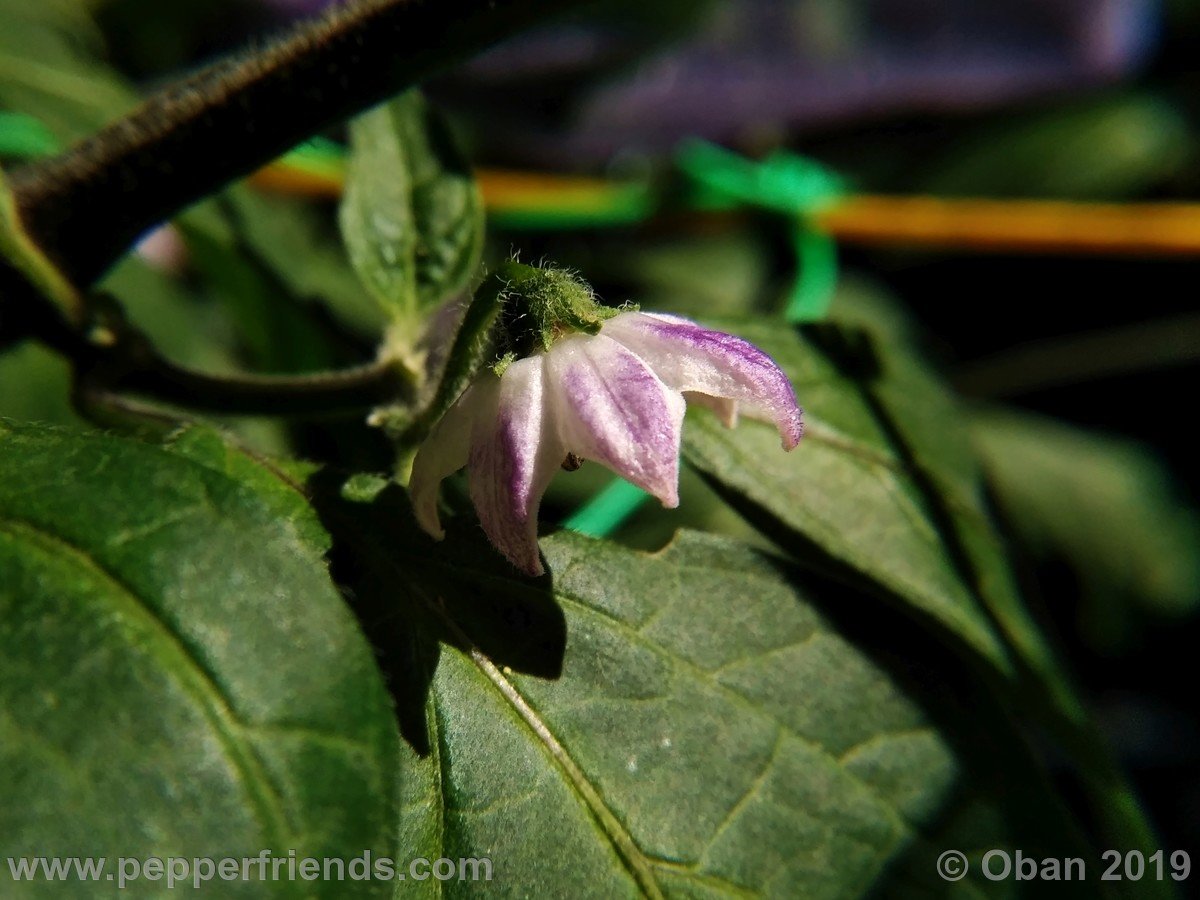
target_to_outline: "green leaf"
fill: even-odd
[[[1067,561],[1077,575],[1088,603],[1079,623],[1093,638],[1112,648],[1131,633],[1136,607],[1159,617],[1181,617],[1195,611],[1200,601],[1200,562],[1194,550],[1200,543],[1200,517],[1182,498],[1164,464],[1146,447],[1031,415],[990,409],[974,417],[972,433],[981,454],[999,504],[1018,536],[1039,557]]]
[[[374,342],[387,324],[378,307],[364,291],[339,242],[332,217],[323,217],[313,205],[296,199],[265,195],[243,187],[236,187],[224,192],[222,207],[236,229],[247,252],[253,253],[298,300],[321,301],[340,323]]]
[[[943,390],[892,349],[893,341],[874,341],[854,328],[794,330],[768,322],[715,322],[713,326],[739,334],[771,354],[791,379],[806,416],[806,434],[798,450],[783,454],[773,428],[748,421],[729,431],[703,411],[690,418],[685,433],[686,459],[778,544],[801,559],[814,559],[872,584],[968,648],[992,670],[1012,674],[1012,659],[981,600],[958,527],[987,533],[965,437]],[[1007,580],[1003,559],[993,559],[995,581]]]
[[[1191,139],[1188,122],[1171,101],[1151,95],[1124,95],[1029,115],[1016,115],[975,130],[975,134],[954,143],[949,158],[940,162],[933,176],[918,179],[920,189],[936,196],[947,195],[1100,199],[1139,196],[1179,171],[1191,159]]]
[[[983,481],[970,442],[965,413],[912,350],[905,323],[883,311],[842,306],[840,324],[797,330],[761,323],[718,323],[718,327],[739,333],[773,355],[789,375],[808,414],[807,438],[793,455],[781,454],[773,429],[751,421],[731,432],[702,414],[685,433],[685,455],[732,504],[792,555],[813,565],[830,567],[851,582],[869,585],[955,647],[967,652],[1002,692],[1003,700],[1051,731],[1078,769],[1105,842],[1153,852],[1155,840],[1142,812],[1041,631],[1023,604],[1004,546],[991,521],[982,488]]]
[[[5,673],[0,682],[0,828],[7,853],[17,856],[253,856],[266,847],[277,853],[352,858],[366,851],[392,855],[396,806],[397,738],[389,701],[369,647],[329,579],[319,551],[325,542],[302,498],[279,480],[252,475],[252,465],[200,433],[184,434],[173,451],[102,435],[0,422],[0,649]],[[338,885],[274,884],[272,895],[341,895]],[[226,882],[221,890],[230,896],[263,896],[261,885]],[[144,881],[143,893],[161,887]]]
[[[0,108],[31,115],[52,131],[64,145],[93,131],[135,104],[137,97],[118,75],[98,61],[102,54],[99,34],[87,13],[77,3],[55,0],[51,2],[0,4]]]
[[[0,397],[0,417],[55,424],[84,424],[74,411],[69,400],[72,376],[69,364],[54,352],[37,343],[27,341],[0,353],[0,385],[20,385],[20,390],[5,390]]]
[[[419,92],[413,91],[358,118],[351,126],[352,149],[341,216],[342,231],[352,263],[370,293],[391,318],[415,326],[435,306],[466,287],[480,261],[483,236],[482,196],[466,164],[454,148],[452,137]]]
[[[136,255],[128,255],[102,279],[99,289],[112,295],[129,318],[163,354],[178,363],[218,374],[239,372],[238,359],[233,350],[233,322],[204,285],[189,284],[152,266]]]
[[[416,530],[400,489],[360,478],[336,495],[336,481],[317,491],[317,505],[335,538],[336,571],[348,575],[361,618],[378,624],[373,637],[394,682],[410,688],[398,711],[414,749],[399,828],[405,855],[489,858],[495,870],[488,890],[504,896],[751,896],[855,897],[887,890],[894,868],[919,852],[913,866],[933,865],[920,838],[975,792],[996,784],[1008,813],[1033,807],[1060,837],[1068,831],[1035,775],[993,780],[991,764],[966,752],[952,723],[991,715],[986,703],[977,707],[968,681],[935,668],[946,656],[887,621],[863,620],[861,601],[822,580],[802,578],[779,561],[722,538],[685,533],[668,549],[652,556],[563,532],[542,540],[550,575],[535,582],[523,579],[486,546],[468,516],[448,523],[448,540],[436,545]],[[1037,827],[1009,836],[1007,818],[991,834],[992,847],[1018,838],[1040,847]],[[870,639],[903,642],[904,654],[871,652]],[[478,885],[444,883],[446,896],[472,896]],[[986,737],[1002,753],[1004,725],[998,719]]]
[[[255,368],[270,372],[311,372],[335,368],[342,362],[327,325],[312,314],[315,304],[305,304],[306,297],[295,294],[292,286],[247,237],[247,226],[237,211],[231,193],[191,210],[178,221],[196,264],[207,277],[227,308]]]
[[[315,556],[322,557],[330,550],[330,540],[317,515],[304,496],[302,482],[307,476],[308,464],[295,461],[275,461],[252,456],[214,429],[202,426],[188,426],[172,434],[166,448],[254,490],[258,498],[269,510],[272,517],[278,521],[287,523],[306,544]]]
[[[6,285],[23,282],[39,295],[57,306],[60,312],[68,319],[78,319],[82,313],[82,301],[77,291],[38,246],[27,236],[21,223],[14,197],[8,187],[4,174],[0,170],[0,291],[6,291]],[[0,298],[4,302],[31,302],[29,298],[13,296]]]

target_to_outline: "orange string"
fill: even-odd
[[[1164,256],[1200,255],[1200,203],[1146,203],[1126,204],[1031,200],[958,199],[921,196],[855,195],[814,215],[814,225],[841,242],[862,245],[968,249],[978,251]],[[485,169],[478,173],[486,208],[492,213],[543,209],[579,211],[604,207],[623,188],[603,179],[551,174]],[[265,190],[329,199],[340,198],[344,183],[341,173],[306,171],[278,162],[253,175],[251,183]]]
[[[977,250],[1023,252],[1054,252],[1145,255],[1200,255],[1200,203],[1148,203],[1132,204],[1082,203],[1063,201],[960,199],[923,197],[857,195],[816,215],[817,224],[843,243],[965,248]]]

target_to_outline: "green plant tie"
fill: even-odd
[[[835,292],[838,276],[836,245],[832,237],[816,226],[816,214],[842,200],[847,192],[846,182],[840,175],[818,162],[786,151],[776,151],[761,161],[755,161],[705,141],[689,139],[680,148],[676,156],[679,167],[694,182],[696,206],[712,209],[725,209],[747,205],[784,215],[794,223],[794,244],[797,262],[797,276],[784,311],[785,318],[792,323],[815,322],[826,317]]]
[[[568,530],[595,537],[606,537],[622,525],[650,497],[646,492],[623,479],[616,478],[563,522],[563,527]]]

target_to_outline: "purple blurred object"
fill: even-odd
[[[703,128],[712,137],[726,136],[747,122],[781,119],[794,126],[886,112],[974,107],[1037,91],[1064,90],[1121,76],[1145,49],[1144,18],[1133,14],[1147,5],[1136,0],[1037,0],[1033,3],[941,2],[934,0],[889,0],[874,4],[872,19],[860,44],[844,54],[821,61],[822,54],[796,33],[776,2],[747,3],[737,21],[724,17],[702,44],[666,54],[646,65],[633,84],[599,92],[587,106],[585,131],[597,135],[644,121],[668,139]],[[673,99],[667,104],[661,99],[668,90]]]
[[[877,0],[857,5],[854,27],[820,40],[813,14],[832,7],[830,3],[743,0],[714,6],[701,31],[690,40],[644,59],[632,72],[584,93],[566,128],[528,121],[515,138],[530,150],[530,126],[541,125],[543,161],[601,162],[619,151],[665,152],[691,134],[722,142],[785,128],[793,132],[833,123],[905,113],[977,108],[1044,93],[1063,92],[1118,80],[1137,66],[1152,45],[1158,9],[1152,0]],[[497,78],[496,60],[547,57],[556,48],[579,43],[576,35],[532,37],[525,52],[513,45],[479,61],[474,71]]]
[[[614,13],[607,21],[547,27],[509,41],[438,82],[434,89],[445,102],[473,113],[494,154],[517,161],[578,167],[600,164],[622,151],[653,154],[668,151],[682,138],[693,135],[728,142],[755,135],[900,114],[979,108],[1041,94],[1066,92],[1117,81],[1137,68],[1154,45],[1159,23],[1159,0],[722,0],[700,6],[699,26],[672,43],[655,47],[645,20],[635,23]],[[313,6],[313,0],[270,0],[278,5]]]

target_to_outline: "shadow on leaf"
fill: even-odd
[[[514,571],[487,543],[479,529],[462,520],[448,523],[447,540],[435,544],[416,525],[406,493],[399,485],[377,477],[351,477],[323,468],[308,479],[307,492],[333,542],[329,556],[332,573],[377,652],[395,701],[401,734],[422,757],[430,752],[427,710],[428,693],[444,642],[466,653],[481,653],[498,666],[547,679],[559,678],[566,644],[566,621],[554,598],[551,575],[531,580]]]

